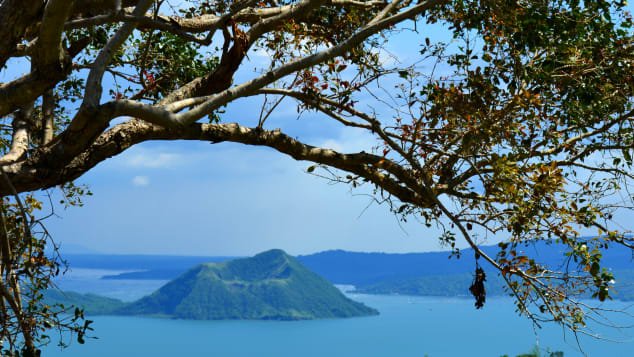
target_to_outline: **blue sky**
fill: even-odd
[[[229,144],[181,143],[176,145],[153,144],[140,146],[99,166],[79,180],[90,185],[95,195],[87,199],[84,208],[73,208],[60,212],[60,217],[47,222],[55,238],[64,243],[76,244],[102,252],[181,254],[246,255],[272,248],[283,248],[294,255],[329,249],[343,249],[360,251],[418,251],[438,248],[434,235],[415,224],[401,226],[385,207],[372,205],[366,209],[370,201],[367,196],[353,195],[345,185],[333,185],[303,172],[309,163],[296,162],[269,150]]]

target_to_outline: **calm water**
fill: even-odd
[[[168,280],[102,280],[101,277],[107,275],[114,275],[126,272],[130,272],[130,270],[81,269],[73,269],[56,282],[59,289],[66,291],[72,291],[84,293],[91,293],[114,298],[126,301],[133,301],[151,293],[165,284]]]
[[[537,344],[541,347],[564,351],[566,356],[581,356],[573,335],[564,335],[560,329],[553,326],[535,332],[528,321],[515,315],[511,299],[506,298],[490,299],[483,310],[474,310],[472,300],[418,297],[350,295],[354,299],[380,310],[381,316],[347,319],[288,322],[266,321],[193,321],[126,317],[94,316],[97,340],[88,340],[85,345],[74,344],[63,352],[53,346],[46,349],[44,356],[192,356],[294,356],[365,356],[500,356],[506,353],[512,356],[529,351]],[[603,329],[605,336],[625,342],[617,343],[581,338],[582,347],[589,356],[630,356],[634,354],[633,330]],[[161,282],[138,282],[126,281],[127,294],[123,294],[121,289],[113,289],[114,295],[133,297]],[[102,283],[112,288],[113,281],[90,280],[84,275],[83,291],[100,290]],[[614,302],[608,306],[622,309],[626,304]],[[616,318],[620,323],[628,323],[622,315]]]

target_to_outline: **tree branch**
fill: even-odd
[[[62,33],[64,29],[64,24],[66,20],[70,15],[74,0],[48,0],[45,8],[42,22],[40,28],[38,39],[36,43],[36,54],[33,61],[36,71],[42,72],[59,69],[50,67],[62,67],[66,55],[62,45]]]
[[[216,109],[237,98],[250,95],[255,91],[294,72],[342,55],[368,38],[387,28],[407,19],[412,19],[435,6],[445,3],[448,0],[429,0],[412,7],[397,14],[371,24],[364,27],[348,39],[337,45],[309,56],[304,57],[288,63],[270,71],[261,76],[250,81],[226,90],[212,97],[206,102],[180,116],[179,121],[184,124],[193,123]]]
[[[9,152],[0,158],[0,165],[12,163],[25,157],[29,144],[30,129],[32,125],[31,121],[33,112],[33,101],[30,104],[25,106],[16,112],[12,124],[12,128],[13,130],[11,148]]]
[[[124,23],[121,27],[112,37],[100,52],[93,64],[92,68],[86,81],[86,87],[84,99],[81,105],[80,112],[89,108],[93,109],[97,107],[101,98],[102,90],[102,78],[106,68],[117,50],[132,33],[136,26],[136,23]],[[133,13],[136,16],[140,16],[146,12],[153,2],[152,0],[140,0]],[[83,126],[82,120],[74,120],[71,126]]]
[[[42,103],[42,139],[41,144],[45,145],[52,141],[54,134],[54,119],[55,99],[53,90],[49,90],[44,93]]]

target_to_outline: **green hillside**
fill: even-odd
[[[86,314],[95,315],[104,315],[111,314],[125,306],[125,303],[119,300],[92,294],[83,294],[75,292],[61,291],[54,289],[50,289],[44,292],[44,301],[48,304],[61,304],[68,308],[70,306],[83,308]]]
[[[301,265],[296,259],[279,250],[272,250],[257,255],[252,258],[240,259],[219,263],[208,263],[199,265],[173,280],[154,293],[116,311],[120,314],[162,316],[186,319],[264,319],[287,320],[347,317],[370,315],[376,315],[377,311],[347,298],[329,282]]]
[[[412,278],[398,279],[388,279],[372,284],[357,286],[355,291],[359,293],[370,294],[385,294],[390,295],[394,294],[403,295],[434,296],[456,297],[465,296],[471,296],[468,289],[472,282],[474,276],[470,273],[464,273],[460,274],[429,275]],[[503,287],[503,281],[496,275],[491,274],[487,276],[486,288],[488,296],[494,296],[507,295]]]
[[[354,292],[367,294],[430,296],[461,297],[459,296],[472,297],[468,289],[472,282],[473,278],[473,274],[469,273],[462,274],[428,275],[413,278],[393,279],[386,279],[376,283],[356,286]],[[613,271],[616,278],[616,282],[612,296],[615,299],[625,301],[634,301],[634,270],[617,270]],[[504,289],[505,285],[500,276],[493,273],[488,273],[485,285],[488,297],[499,296],[508,296],[508,292]],[[586,298],[590,298],[592,294],[588,293],[578,297]]]

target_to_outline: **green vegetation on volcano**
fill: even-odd
[[[119,309],[116,314],[161,316],[186,319],[264,319],[287,320],[352,317],[357,316],[376,315],[377,311],[362,304],[349,299],[329,282],[301,265],[296,259],[279,250],[272,250],[257,255],[251,258],[240,259],[219,263],[207,263],[196,266],[150,295]]]

